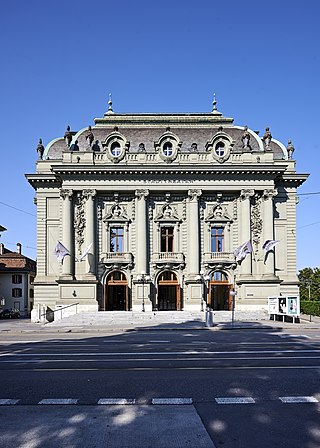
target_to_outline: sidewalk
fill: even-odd
[[[285,322],[269,320],[251,321],[240,321],[235,319],[234,322],[220,322],[214,321],[213,327],[206,327],[205,322],[195,321],[188,321],[181,323],[170,322],[157,325],[147,325],[147,324],[136,326],[122,324],[118,325],[116,323],[111,326],[101,325],[100,326],[88,325],[74,326],[70,323],[56,327],[49,324],[40,324],[34,323],[25,318],[17,319],[0,320],[0,335],[4,333],[73,333],[92,333],[120,331],[150,331],[173,330],[179,331],[184,330],[209,330],[213,331],[226,330],[246,330],[287,329],[316,329],[320,330],[320,317],[316,316],[311,316],[311,320],[309,315],[300,315],[300,323]]]

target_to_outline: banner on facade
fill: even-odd
[[[62,263],[64,258],[66,255],[70,255],[70,251],[59,241],[58,240],[57,244],[54,249],[54,255],[57,257],[58,261]]]
[[[279,241],[280,240],[266,240],[262,247],[262,249],[263,249],[267,252],[272,250]]]
[[[252,245],[250,240],[241,245],[236,249],[234,250],[234,254],[237,262],[243,260],[248,254],[252,252]]]

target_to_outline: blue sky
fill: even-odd
[[[289,137],[294,142],[298,173],[311,173],[308,181],[299,189],[300,201],[297,207],[297,268],[319,266],[320,242],[320,194],[304,195],[320,191],[320,170],[319,117],[320,89],[319,28],[320,4],[318,0],[293,1],[287,0],[262,2],[249,0],[223,2],[214,0],[165,0],[157,1],[135,0],[85,2],[81,0],[29,1],[13,0],[1,4],[0,31],[1,65],[0,73],[1,99],[0,103],[1,129],[0,224],[8,229],[0,239],[13,251],[17,242],[22,242],[25,255],[35,258],[36,236],[34,192],[25,179],[23,174],[35,172],[36,148],[40,136],[45,145],[52,139],[63,135],[68,124],[74,131],[93,123],[94,118],[102,115],[107,110],[108,93],[112,92],[114,110],[118,112],[211,112],[213,92],[217,95],[218,109],[226,116],[235,118],[235,125],[247,125],[261,134],[268,125],[274,137],[286,144]]]

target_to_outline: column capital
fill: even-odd
[[[71,200],[73,195],[73,190],[69,189],[61,189],[60,192],[60,197],[62,197],[64,199],[69,198],[67,199]]]
[[[202,190],[198,189],[191,189],[193,190],[188,190],[188,195],[191,200],[198,200],[202,194]]]
[[[92,200],[96,195],[97,193],[95,189],[86,189],[88,190],[83,190],[83,196],[87,199],[91,198]]]
[[[264,189],[262,196],[263,200],[267,201],[267,200],[271,199],[277,195],[278,193],[277,189],[266,189],[265,191]]]
[[[243,189],[242,191],[241,189],[240,196],[240,200],[244,201],[245,200],[250,199],[250,197],[254,196],[254,190],[252,189]]]
[[[149,194],[149,190],[145,189],[140,189],[135,191],[135,196],[136,196],[138,200],[145,199],[146,201],[146,197],[147,198]]]

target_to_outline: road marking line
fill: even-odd
[[[14,405],[20,401],[17,399],[0,399],[0,405]]]
[[[78,400],[79,399],[73,399],[70,398],[66,399],[45,399],[41,400],[38,404],[43,405],[70,405],[77,404]]]
[[[192,404],[193,402],[192,398],[156,398],[152,399],[152,404],[157,405],[181,405]]]
[[[218,397],[220,398],[215,398],[215,401],[219,404],[248,404],[255,403],[255,400],[251,397]]]
[[[307,403],[311,402],[314,403],[319,401],[314,397],[312,396],[292,396],[290,397],[279,397],[280,400],[284,403]]]
[[[99,399],[98,404],[101,405],[134,405],[135,403],[135,399],[116,398],[101,398],[103,399]]]

